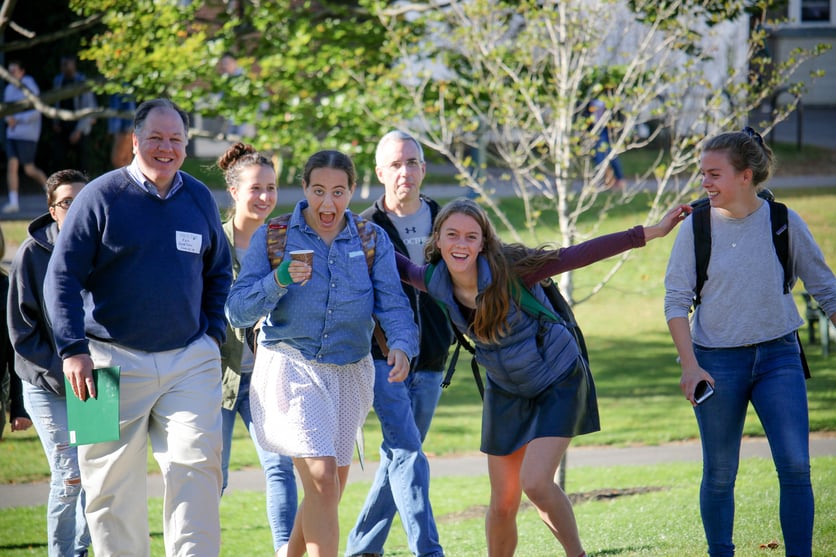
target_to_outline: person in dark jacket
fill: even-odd
[[[86,172],[91,172],[91,165],[90,135],[96,120],[90,117],[85,117],[75,120],[64,120],[59,118],[53,119],[53,159],[59,168],[74,167]],[[78,58],[73,54],[68,54],[61,57],[60,62],[60,73],[53,79],[53,90],[59,90],[66,87],[82,85],[87,79],[85,74],[77,70]],[[93,91],[85,90],[74,96],[63,99],[54,104],[56,109],[76,112],[97,107],[97,101]]]
[[[9,338],[8,328],[4,318],[0,330],[0,441],[2,441],[8,416],[11,432],[23,431],[31,427],[32,422],[23,404],[22,381],[15,371],[14,356],[14,351]],[[7,309],[6,304],[9,287],[9,277],[5,269],[0,269],[0,299],[2,299],[2,308],[0,308],[0,314],[5,315]]]
[[[23,381],[24,402],[37,430],[50,467],[51,481],[47,509],[48,554],[52,557],[85,555],[91,542],[84,513],[84,499],[78,463],[77,447],[70,444],[62,362],[54,345],[43,299],[44,279],[55,241],[73,200],[89,180],[84,174],[75,170],[61,170],[49,176],[46,183],[49,212],[30,222],[29,235],[17,251],[11,267],[7,317],[10,337],[15,353],[16,371]]]
[[[404,291],[409,299],[419,328],[420,352],[404,382],[389,382],[391,367],[387,362],[383,347],[373,341],[372,352],[376,372],[373,407],[381,425],[383,439],[380,450],[380,465],[356,524],[348,536],[346,555],[381,555],[396,511],[400,514],[411,552],[416,556],[443,556],[429,498],[429,464],[422,447],[441,393],[443,370],[453,336],[443,310],[427,295],[404,283]],[[385,194],[361,215],[382,227],[392,241],[396,251],[418,264],[425,264],[424,247],[430,237],[434,219],[439,209],[437,202],[419,193],[426,169],[422,146],[410,135],[401,131],[391,131],[381,138],[376,149],[376,174],[385,187]]]
[[[32,423],[30,418],[24,407],[21,380],[15,371],[14,358],[14,351],[9,338],[9,331],[6,320],[2,318],[0,330],[0,441],[2,441],[8,413],[11,431],[23,431],[31,427]],[[0,315],[7,315],[7,303],[9,287],[9,277],[6,269],[3,266],[0,270],[0,299],[2,303]],[[5,239],[0,229],[0,259],[5,258]]]

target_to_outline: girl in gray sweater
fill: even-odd
[[[743,427],[749,401],[753,404],[768,437],[780,484],[780,516],[787,556],[811,556],[814,509],[808,443],[809,424],[805,382],[796,330],[803,324],[791,292],[783,293],[784,272],[773,245],[769,204],[756,195],[770,175],[773,161],[771,150],[756,131],[748,128],[741,132],[723,133],[706,141],[700,161],[704,189],[709,197],[712,247],[707,279],[701,291],[701,300],[689,321],[689,311],[695,294],[696,272],[693,228],[686,221],[677,235],[666,273],[665,316],[682,365],[680,389],[694,407],[701,438],[704,470],[700,493],[701,513],[710,556],[733,556],[734,489]],[[792,285],[798,277],[836,324],[836,279],[804,222],[794,210],[787,211]],[[707,381],[717,393],[697,406],[694,391],[700,381]]]

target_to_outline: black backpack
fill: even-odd
[[[693,209],[691,213],[696,265],[696,284],[694,293],[693,310],[701,303],[701,291],[708,278],[708,267],[711,254],[711,234],[710,203],[708,198],[702,198],[690,204]],[[787,295],[790,291],[792,276],[792,265],[789,246],[788,210],[786,205],[776,201],[771,191],[767,189],[763,189],[757,194],[769,204],[773,245],[784,272],[783,293]],[[799,346],[801,350],[801,358],[806,378],[810,378],[810,372],[802,344],[799,337]]]
[[[572,311],[571,307],[551,278],[547,278],[539,282],[552,308],[545,307],[517,278],[510,285],[512,298],[516,299],[519,293],[520,306],[522,310],[539,321],[541,325],[541,335],[544,331],[543,328],[547,322],[560,323],[572,334],[587,365],[589,364],[588,352],[583,334]],[[475,356],[475,348],[449,318],[449,313],[444,302],[437,301],[447,316],[457,340],[456,346],[442,384],[443,389],[448,387],[454,374],[460,351],[463,346],[471,355],[471,369],[481,397],[484,398],[484,386]],[[435,265],[429,264],[425,272],[425,284],[429,284],[430,279],[435,269]]]

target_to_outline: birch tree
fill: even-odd
[[[788,84],[797,66],[826,47],[799,52],[790,61],[772,65],[766,74],[767,61],[760,55],[765,37],[763,30],[750,35],[744,1],[499,0],[400,2],[393,5],[380,1],[373,8],[387,32],[386,53],[393,60],[390,71],[358,78],[380,90],[387,89],[387,107],[369,111],[417,134],[423,144],[447,157],[457,168],[463,186],[478,194],[498,220],[519,242],[523,232],[539,241],[537,224],[556,221],[559,230],[558,244],[573,245],[596,233],[597,225],[579,227],[581,217],[593,212],[599,225],[613,206],[627,202],[639,194],[647,199],[646,223],[655,222],[672,204],[690,200],[698,186],[696,163],[701,141],[712,133],[740,129],[751,122],[750,113],[760,107],[779,84]],[[624,191],[610,191],[605,183],[611,158],[639,149],[653,149],[658,157]],[[526,211],[524,230],[515,227],[494,194],[501,183],[511,182]],[[616,260],[607,275],[582,298],[575,299],[570,272],[561,276],[563,292],[577,303],[599,291],[629,257],[629,252]],[[798,97],[752,123],[765,134],[795,108]],[[599,133],[605,127],[610,131],[610,152],[601,164],[593,164],[592,155]],[[485,160],[473,162],[480,146],[489,145],[490,166],[503,169],[500,174],[484,172]],[[599,98],[605,104],[602,116],[596,120],[589,115],[589,102]],[[757,3],[755,14],[764,14],[767,2]],[[480,161],[483,172],[472,172]],[[800,95],[799,84],[790,88]]]

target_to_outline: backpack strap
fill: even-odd
[[[554,322],[561,323],[566,322],[561,316],[552,309],[547,307],[538,300],[533,294],[522,282],[518,277],[511,281],[511,295],[516,299],[518,297],[521,309],[529,315],[539,320],[544,319]],[[553,284],[550,278],[540,282],[543,288],[547,288],[549,283]]]
[[[783,293],[788,295],[791,291],[792,265],[789,250],[788,210],[786,205],[769,199],[773,245],[783,269],[784,274]],[[800,352],[800,357],[805,378],[811,378],[811,371],[803,348],[803,344],[797,330],[796,336]]]
[[[284,257],[288,224],[292,215],[289,212],[275,217],[269,220],[267,224],[268,225],[266,238],[268,258],[272,269],[277,268],[281,263]],[[253,326],[245,328],[245,337],[253,352],[254,355],[257,350],[257,344],[256,339],[265,317],[261,317]]]
[[[273,218],[268,221],[267,240],[267,249],[271,267],[275,269],[283,261],[286,242],[287,230],[292,214],[286,213]],[[369,225],[367,220],[353,213],[348,213],[356,225],[370,275],[374,264],[377,231],[375,227]]]
[[[368,226],[369,221],[351,211],[350,215],[353,219],[355,223],[364,253],[369,274],[371,277],[374,263],[377,234],[377,229],[373,226]],[[383,356],[387,359],[389,354],[388,342],[385,334],[376,317],[373,332],[374,338]]]
[[[768,201],[770,209],[770,213],[773,243],[775,250],[783,269],[784,274],[783,293],[787,295],[790,291],[790,286],[792,273],[789,250],[788,210],[786,205],[773,201]]]
[[[707,198],[706,199],[694,204],[691,216],[694,241],[694,247],[696,263],[696,284],[694,292],[694,299],[693,306],[694,308],[701,303],[701,291],[705,282],[708,278],[707,271],[711,253],[711,237],[710,206]]]
[[[368,226],[369,221],[358,215],[351,213],[353,219],[357,228],[365,256],[370,275],[373,267],[375,255],[375,250],[377,235],[377,229],[373,226]]]
[[[475,348],[450,320],[451,327],[457,339],[457,343],[447,371],[441,384],[442,388],[447,388],[450,384],[453,375],[455,371],[460,351],[463,346],[471,355],[471,370],[481,399],[484,399],[484,386],[481,375],[475,355]]]
[[[267,250],[271,268],[275,269],[280,265],[284,257],[288,224],[292,215],[290,213],[286,213],[273,218],[268,221],[267,238]]]
[[[694,233],[694,246],[696,262],[696,273],[697,277],[695,289],[694,308],[701,302],[701,289],[708,278],[707,271],[711,253],[711,235],[710,206],[707,199],[702,199],[692,205],[692,226]],[[771,192],[759,194],[769,204],[773,246],[784,272],[783,293],[789,294],[792,275],[789,247],[788,206],[773,200]]]
[[[589,364],[589,356],[584,336],[579,326],[569,303],[563,296],[558,287],[551,277],[539,281],[547,299],[552,307],[550,308],[542,303],[517,279],[521,293],[519,302],[522,309],[529,315],[541,321],[541,334],[543,321],[551,321],[563,325],[574,338],[581,354]]]
[[[436,299],[436,302],[442,310],[447,318],[456,337],[457,343],[441,385],[443,389],[449,387],[451,380],[456,368],[461,348],[464,347],[471,355],[471,370],[479,392],[481,399],[484,399],[484,386],[475,356],[475,348],[466,338],[453,322],[450,317],[446,304]],[[425,285],[428,285],[436,267],[434,264],[427,264],[424,277]]]

